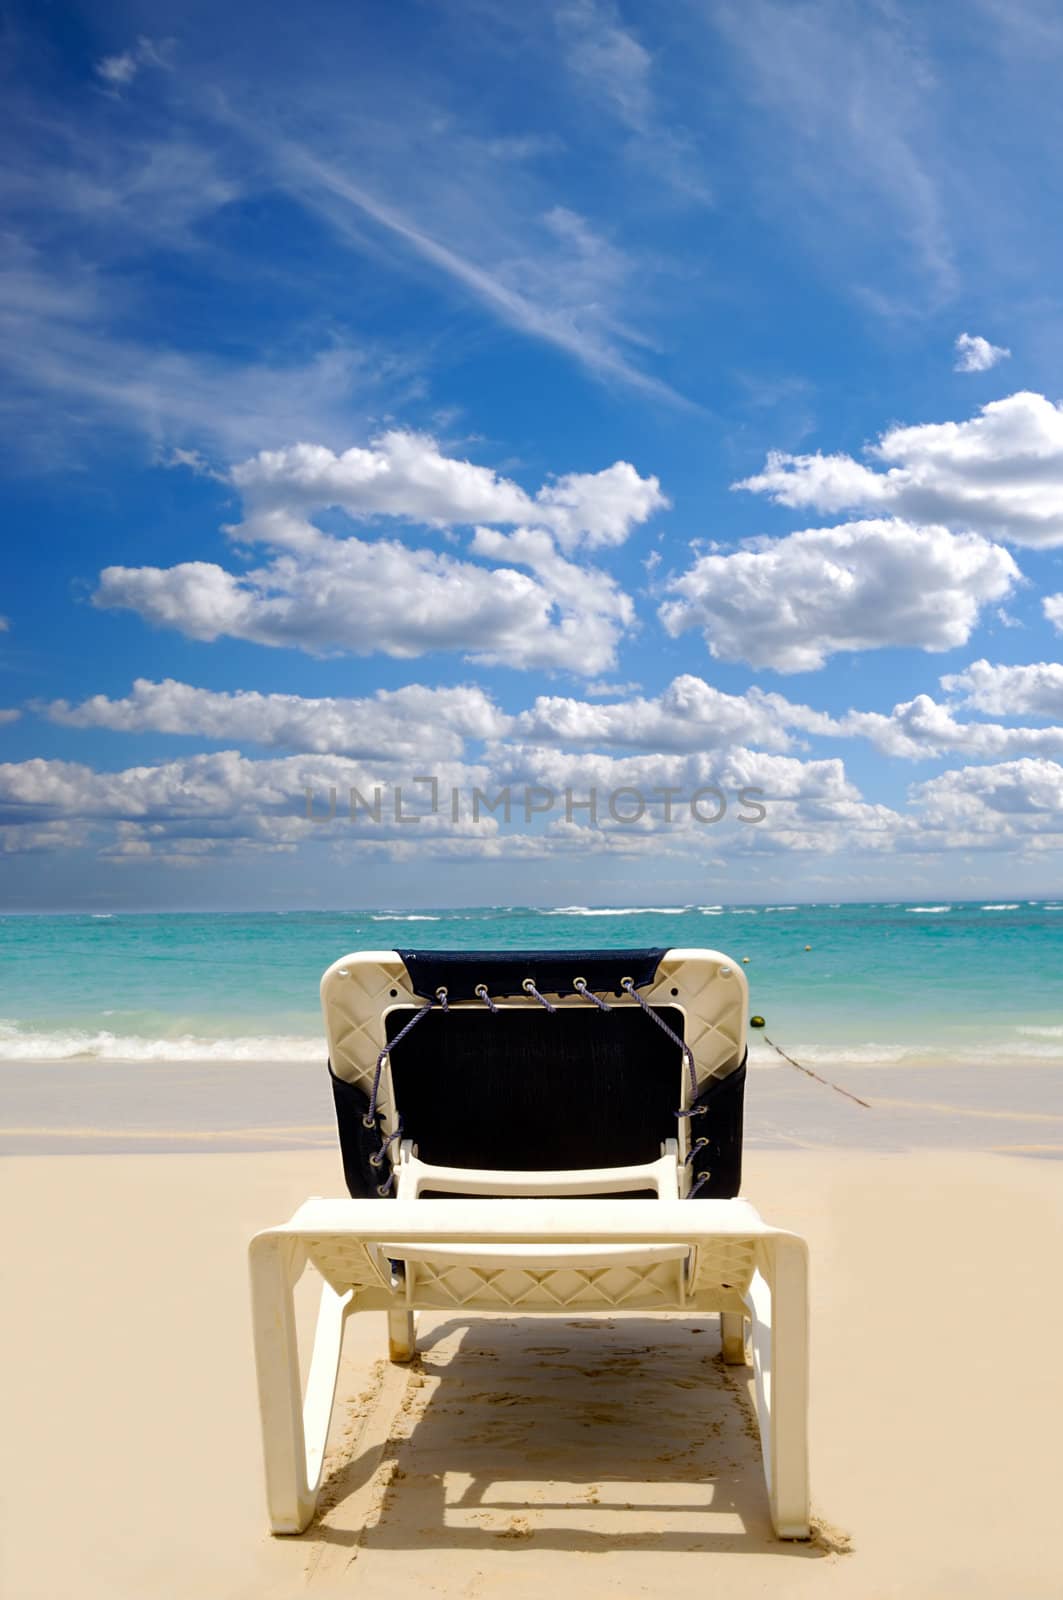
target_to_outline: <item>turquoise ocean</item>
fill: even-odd
[[[316,988],[324,967],[350,951],[414,947],[446,949],[711,947],[747,964],[752,1011],[764,1014],[768,1036],[809,1065],[1063,1064],[1063,900],[1037,902],[892,903],[753,906],[582,907],[231,914],[0,915],[0,1060],[169,1062],[321,1059],[324,1051]],[[754,1035],[753,1064],[776,1060],[760,1035]]]

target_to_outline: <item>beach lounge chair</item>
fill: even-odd
[[[270,1521],[274,1533],[299,1533],[314,1516],[346,1318],[360,1309],[386,1311],[392,1361],[413,1359],[416,1312],[569,1314],[645,1312],[720,1314],[723,1360],[742,1364],[749,1346],[771,1520],[780,1538],[808,1537],[806,1246],[796,1235],[767,1225],[739,1192],[748,987],[741,966],[708,949],[608,952],[361,952],[334,963],[322,978],[321,991],[348,1199],[309,1199],[286,1224],[258,1233],[250,1247],[254,1332]],[[325,1280],[305,1397],[301,1393],[293,1304],[293,1286],[309,1261]]]

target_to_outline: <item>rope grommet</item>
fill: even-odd
[[[688,1165],[710,1142],[708,1138],[704,1136],[699,1136],[693,1141],[689,1150],[684,1160],[683,1165]]]
[[[586,980],[581,976],[577,976],[573,981],[573,988],[583,998],[589,1000],[600,1010],[607,1012],[612,1009],[597,994],[589,990]]]
[[[363,1115],[362,1120],[363,1127],[367,1129],[371,1129],[376,1127],[376,1120],[374,1116],[367,1115]]]
[[[497,1013],[500,1009],[491,998],[484,983],[476,985],[474,992],[475,996],[481,1000],[489,1009],[493,1013]]]
[[[448,1007],[448,989],[444,986],[439,986],[435,992],[438,1001],[443,1011],[447,1013]]]
[[[391,1179],[387,1183],[377,1186],[377,1194],[381,1197],[385,1197],[389,1194],[391,1186]]]
[[[522,989],[540,1003],[546,1011],[552,1013],[556,1012],[556,1007],[543,996],[538,990],[532,978],[523,979]]]

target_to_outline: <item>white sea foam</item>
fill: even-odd
[[[951,904],[947,905],[927,906],[912,906],[905,909],[910,913],[915,914],[940,914],[949,912],[952,908]]]
[[[440,915],[417,914],[383,913],[371,915],[370,920],[377,922],[436,922],[442,920]]]
[[[1019,903],[1000,903],[998,904],[987,904],[980,907],[984,911],[1008,911],[1020,909]]]
[[[0,1022],[0,1061],[71,1061],[75,1060],[149,1062],[169,1062],[322,1061],[327,1053],[324,1040],[290,1035],[239,1036],[228,1038],[207,1038],[189,1034],[160,1038],[116,1034],[104,1029],[92,1032],[75,1029],[47,1031],[28,1030],[9,1022]]]
[[[543,914],[549,916],[613,917],[652,915],[682,915],[688,912],[689,907],[638,907],[616,908],[591,908],[583,906],[569,906],[565,907],[546,909]]]
[[[717,915],[723,913],[723,907],[718,905],[713,905],[709,906],[700,906],[696,908],[702,915]]]
[[[800,909],[795,905],[782,905],[780,906],[765,906],[763,909],[767,912],[791,912]]]
[[[849,1045],[817,1045],[786,1042],[787,1052],[803,1065],[819,1068],[884,1064],[893,1064],[917,1053],[914,1049],[906,1044],[888,1044],[872,1041]],[[779,1064],[780,1058],[776,1054],[775,1061]]]
[[[1063,1025],[1019,1025],[1018,1030],[1020,1034],[1038,1037],[1063,1039]]]
[[[1032,1064],[1040,1062],[1059,1063],[1063,1056],[1063,1027],[1018,1027],[1009,1038],[998,1037],[982,1043],[933,1041],[884,1043],[872,1041],[818,1045],[798,1038],[784,1041],[785,1050],[800,1064],[820,1073],[838,1072],[841,1077],[846,1068],[903,1066],[918,1067],[976,1067],[982,1065],[998,1067],[1003,1059]],[[756,1067],[783,1066],[786,1062],[762,1040],[750,1039],[750,1065]]]

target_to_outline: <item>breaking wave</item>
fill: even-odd
[[[0,1022],[0,1061],[97,1061],[168,1062],[323,1061],[328,1053],[323,1039],[286,1035],[238,1036],[227,1038],[210,1038],[189,1034],[167,1037],[125,1036],[105,1030],[92,1031],[75,1029],[48,1031],[29,1030],[8,1022]]]

